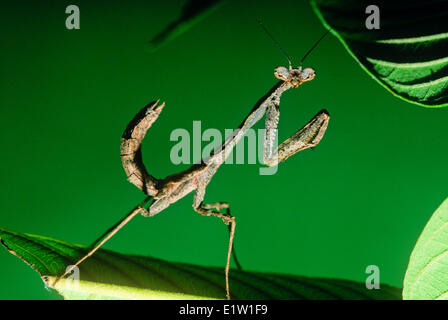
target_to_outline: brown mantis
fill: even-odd
[[[282,51],[289,60],[289,68],[279,67],[275,69],[274,74],[279,80],[268,93],[259,100],[237,129],[217,148],[212,152],[210,156],[193,165],[187,170],[174,174],[163,179],[158,179],[149,174],[142,161],[141,146],[146,133],[159,116],[165,105],[159,104],[159,100],[151,102],[140,111],[128,125],[123,134],[121,141],[121,157],[123,166],[129,180],[148,196],[121,221],[106,232],[106,237],[77,262],[66,270],[64,274],[57,278],[54,284],[95,252],[120,229],[139,213],[147,217],[154,216],[192,192],[194,192],[193,209],[202,215],[218,217],[229,227],[230,235],[225,271],[226,287],[226,296],[230,300],[229,271],[236,223],[234,217],[230,213],[230,208],[228,202],[220,202],[205,204],[204,199],[206,188],[219,167],[223,164],[235,146],[248,130],[266,114],[265,127],[266,131],[265,135],[263,155],[263,162],[269,166],[275,166],[297,152],[316,146],[321,140],[327,128],[330,115],[323,109],[316,115],[302,128],[276,148],[276,139],[280,100],[283,93],[291,88],[297,88],[303,83],[312,80],[315,76],[314,70],[310,68],[292,68],[290,58]],[[144,207],[152,200],[148,207]]]

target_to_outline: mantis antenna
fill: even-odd
[[[300,63],[301,66],[302,64],[305,59],[316,47],[321,41],[322,40],[326,37],[331,30],[331,28],[324,33],[318,41],[317,40],[308,52],[307,52],[301,60]]]
[[[262,20],[258,20],[258,22],[265,32],[271,39],[274,43],[281,51],[283,54],[287,59],[289,63],[289,69],[292,69],[292,63],[290,58],[289,57],[272,35],[267,29],[261,21]],[[305,59],[316,47],[325,37],[331,30],[331,28],[330,28],[322,35],[320,39],[316,41],[309,51],[303,57],[300,62],[300,66],[302,66],[303,62]]]
[[[268,36],[269,36],[274,43],[281,51],[288,61],[289,63],[289,69],[292,69],[292,64],[291,60],[287,54],[281,47],[279,44],[272,35],[267,29],[264,25],[261,20],[258,20],[258,21],[260,25]]]

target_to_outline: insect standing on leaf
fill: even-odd
[[[229,272],[236,224],[235,219],[230,213],[230,205],[226,202],[204,203],[205,190],[207,186],[218,169],[225,161],[235,146],[251,127],[256,124],[266,113],[265,125],[266,129],[263,154],[263,162],[269,166],[275,166],[297,152],[316,146],[321,140],[327,128],[329,116],[326,110],[322,110],[316,115],[302,128],[276,148],[277,125],[279,118],[279,107],[281,95],[291,88],[297,88],[303,83],[312,80],[315,76],[314,70],[310,68],[302,69],[302,62],[299,68],[292,68],[290,59],[269,33],[262,25],[266,32],[281,50],[289,61],[289,68],[279,67],[275,69],[274,74],[280,80],[266,95],[261,98],[236,130],[217,148],[212,152],[210,156],[193,165],[187,170],[174,174],[163,179],[158,179],[149,174],[142,161],[141,145],[147,131],[159,116],[165,105],[159,104],[159,100],[151,102],[140,111],[128,125],[123,134],[121,142],[121,157],[123,166],[129,181],[143,191],[147,196],[144,200],[119,222],[108,230],[92,245],[92,249],[62,275],[56,279],[53,285],[96,251],[117,232],[134,217],[138,214],[148,217],[154,216],[190,193],[194,191],[193,209],[203,216],[213,216],[221,219],[229,228],[230,234],[225,271],[226,297],[230,300]],[[323,38],[326,34],[314,44],[302,60],[306,57]],[[234,253],[235,262],[239,269],[240,265]]]

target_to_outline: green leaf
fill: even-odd
[[[312,6],[326,28],[333,28],[332,32],[342,43],[348,51],[364,70],[393,94],[409,102],[428,107],[442,107],[448,105],[448,58],[447,54],[448,44],[448,2],[439,0],[411,1],[398,0],[394,1],[380,1],[372,2],[364,0],[312,0]],[[366,14],[366,7],[371,4],[379,6],[380,16],[380,29],[370,30],[366,28],[366,19],[372,13]],[[349,75],[341,74],[341,79]],[[349,94],[351,88],[345,88]]]
[[[80,281],[60,280],[54,288],[67,299],[225,299],[225,287],[224,268],[204,267],[181,263],[173,263],[153,258],[121,254],[106,250],[100,250],[81,264],[79,270]],[[367,290],[365,284],[346,280],[303,277],[288,275],[231,270],[230,284],[232,299],[401,299],[401,289],[382,284],[380,290]],[[87,246],[77,245],[41,236],[22,234],[0,229],[0,240],[9,251],[27,263],[40,274],[45,284],[51,287],[56,277],[64,272],[67,266],[75,262],[89,250]]]
[[[149,51],[155,51],[163,45],[177,37],[188,30],[218,8],[225,0],[188,0],[182,9],[182,13],[176,20],[171,23],[153,38],[149,43]]]
[[[404,282],[403,295],[404,299],[423,299],[427,300],[431,299],[448,299],[448,199],[446,199],[435,212],[425,227],[416,244],[411,255]]]

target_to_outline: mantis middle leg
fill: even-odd
[[[203,203],[206,187],[208,183],[213,175],[210,172],[203,177],[199,178],[197,184],[197,188],[194,194],[193,206],[194,210],[204,216],[214,216],[222,219],[225,224],[229,226],[229,230],[230,232],[227,259],[225,270],[226,292],[227,299],[231,300],[230,299],[229,275],[230,265],[230,260],[232,255],[234,235],[236,226],[235,217],[230,215],[229,204],[226,202],[220,202],[208,204]],[[240,267],[235,255],[234,253],[235,264]],[[226,213],[222,213],[216,210],[221,210],[226,208]]]

